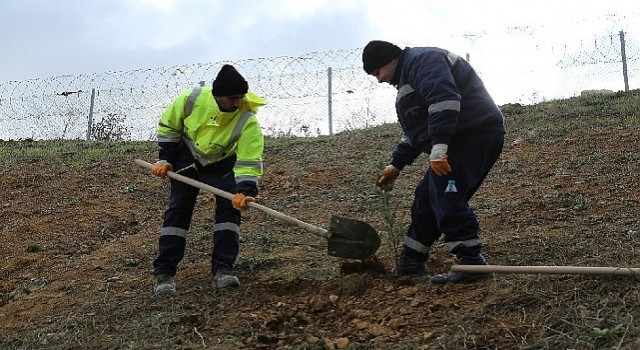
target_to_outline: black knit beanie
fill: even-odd
[[[215,96],[222,96],[243,95],[248,92],[248,83],[236,69],[232,65],[224,64],[212,84],[212,94]]]
[[[370,42],[364,47],[362,55],[363,67],[366,73],[370,74],[375,70],[390,62],[395,58],[399,57],[402,53],[402,49],[399,47],[389,42],[384,41],[375,40]]]

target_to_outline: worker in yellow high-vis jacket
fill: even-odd
[[[261,128],[255,115],[259,107],[265,105],[266,101],[248,91],[248,83],[232,65],[224,65],[217,75],[211,87],[197,87],[188,89],[178,96],[161,116],[158,131],[159,159],[153,166],[152,171],[156,176],[165,177],[168,171],[173,171],[220,189],[235,194],[232,201],[216,195],[215,222],[211,268],[214,288],[239,286],[240,282],[233,272],[233,266],[238,254],[241,217],[240,210],[244,210],[258,193],[258,181],[263,172],[262,161],[264,142]],[[177,267],[184,255],[186,239],[199,189],[172,179],[169,206],[166,211],[159,241],[159,253],[154,262],[155,295],[176,294],[174,279]]]

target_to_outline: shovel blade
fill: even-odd
[[[350,259],[365,259],[374,255],[380,246],[381,242],[380,237],[372,227],[366,223],[361,221],[337,216],[332,216],[331,223],[329,231],[331,236],[328,240],[328,253],[330,256],[339,257]]]

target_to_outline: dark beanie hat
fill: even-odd
[[[212,84],[212,94],[215,96],[222,96],[243,95],[248,92],[248,83],[236,69],[232,65],[224,64]]]
[[[369,42],[364,48],[362,55],[363,67],[367,74],[371,74],[375,70],[390,62],[395,58],[399,57],[402,53],[402,49],[399,47],[389,42],[385,41],[374,40]]]

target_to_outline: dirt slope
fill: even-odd
[[[210,286],[209,263],[211,246],[213,195],[201,194],[188,241],[188,249],[177,276],[179,296],[161,300],[152,295],[152,265],[169,186],[132,163],[137,158],[151,161],[156,158],[154,143],[87,144],[80,142],[0,142],[0,348],[7,349],[459,349],[577,349],[638,348],[640,335],[637,280],[633,278],[566,275],[497,275],[491,280],[471,285],[428,287],[425,280],[396,279],[389,271],[393,266],[394,249],[383,237],[383,246],[371,261],[350,261],[327,256],[325,240],[253,210],[244,216],[241,252],[236,270],[243,284],[237,291],[213,291]],[[533,106],[504,105],[508,134],[503,156],[471,203],[481,222],[485,256],[494,265],[559,265],[640,267],[640,256],[637,243],[640,230],[640,125],[638,107],[640,93],[635,92],[600,98],[576,99]],[[261,184],[260,203],[315,225],[327,226],[333,214],[367,221],[385,238],[390,234],[381,206],[381,195],[372,184],[400,133],[394,124],[327,137],[267,140],[266,174]],[[427,166],[423,158],[402,173],[392,194],[399,231],[405,231],[414,186]],[[428,264],[433,273],[445,272],[453,263],[443,245],[436,246]]]

